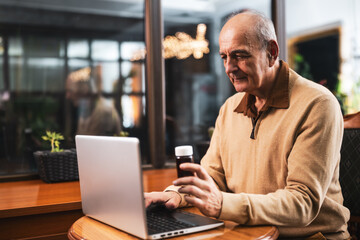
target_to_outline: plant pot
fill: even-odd
[[[69,150],[65,150],[61,152],[37,151],[33,153],[38,167],[39,176],[43,181],[48,183],[70,181],[74,181],[79,179],[78,174],[78,168],[76,151],[74,148]]]

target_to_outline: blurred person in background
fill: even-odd
[[[78,70],[70,73],[66,81],[66,98],[72,101],[75,107],[77,107],[78,119],[76,134],[89,135],[101,135],[108,136],[119,135],[121,131],[121,123],[119,115],[112,101],[105,99],[102,95],[102,70],[101,65],[97,65],[93,70],[89,67]]]

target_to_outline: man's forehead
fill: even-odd
[[[230,32],[223,32],[220,34],[219,41],[220,52],[230,52],[236,50],[242,49],[245,50],[249,50],[253,44],[249,38],[249,35],[245,33],[239,33],[228,31]]]

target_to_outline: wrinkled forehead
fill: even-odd
[[[220,49],[226,49],[230,46],[240,45],[244,47],[248,47],[251,48],[259,45],[259,41],[257,37],[256,33],[254,29],[255,18],[251,15],[245,14],[242,14],[235,16],[228,21],[223,27],[220,33],[219,38],[219,43]]]
[[[257,46],[257,42],[255,37],[248,31],[236,28],[226,28],[221,31],[219,38],[219,51],[224,53],[234,51],[232,50],[241,49],[247,50],[249,51],[256,46]]]

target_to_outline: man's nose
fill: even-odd
[[[231,73],[237,70],[238,66],[237,67],[236,61],[235,61],[232,59],[228,59],[225,63],[225,69],[226,73]]]

